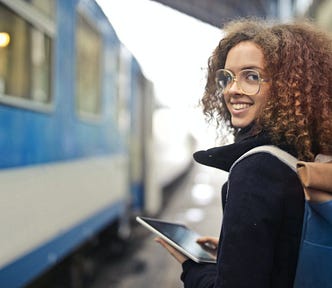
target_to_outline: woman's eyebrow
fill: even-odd
[[[240,71],[248,69],[257,70],[261,72],[264,71],[264,68],[253,65],[248,65],[244,66],[238,67],[236,69],[232,68],[234,69],[226,67],[223,69],[226,69],[234,73],[235,73],[235,69],[236,71]]]

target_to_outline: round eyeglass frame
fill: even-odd
[[[229,89],[234,82],[236,82],[237,87],[240,89],[243,94],[251,96],[257,94],[260,90],[262,81],[263,82],[267,82],[270,80],[261,77],[259,72],[257,70],[251,69],[245,69],[240,71],[240,73],[250,72],[254,72],[258,75],[257,89],[254,90],[256,91],[249,92],[242,88],[241,81],[238,80],[236,75],[233,74],[232,71],[225,69],[219,69],[216,71],[216,75],[215,79],[218,90],[223,94],[225,91]],[[225,73],[225,72],[229,74],[231,77],[231,81],[225,86],[227,87],[222,87],[219,82],[220,82],[219,76],[221,73]]]

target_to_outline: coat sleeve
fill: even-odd
[[[187,260],[182,264],[183,272],[181,275],[181,279],[184,283],[184,287],[187,288],[196,287],[205,288],[214,287],[215,280],[216,276],[216,267],[218,267],[214,264],[198,264],[191,260]]]
[[[219,244],[218,261],[214,272],[206,273],[204,266],[184,267],[184,279],[185,287],[192,287],[239,288],[246,287],[265,288],[272,287],[272,276],[274,272],[277,249],[281,227],[283,222],[284,196],[293,185],[289,184],[297,181],[296,174],[287,166],[273,156],[257,153],[246,158],[235,166],[229,176],[227,201],[224,207],[222,230],[222,237]],[[198,283],[204,283],[204,286]]]

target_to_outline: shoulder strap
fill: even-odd
[[[252,149],[248,151],[241,156],[234,162],[229,171],[230,174],[232,170],[235,165],[243,159],[249,156],[250,155],[261,152],[268,153],[275,156],[276,157],[287,165],[296,173],[297,173],[297,166],[298,159],[293,156],[287,152],[273,145],[262,145],[264,146],[259,146]],[[229,185],[229,181],[228,179],[227,185],[226,200],[228,197]]]
[[[297,158],[296,158],[287,152],[281,149],[276,146],[270,145],[262,145],[264,146],[259,146],[254,148],[250,150],[245,153],[234,162],[230,169],[230,172],[235,165],[243,159],[249,156],[250,155],[260,152],[264,152],[273,155],[286,164],[294,171],[296,172],[296,163],[298,162]]]

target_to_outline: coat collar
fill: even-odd
[[[235,143],[219,147],[215,147],[210,149],[196,152],[193,156],[196,161],[201,164],[220,169],[228,172],[233,163],[243,154],[253,148],[258,146],[272,144],[268,136],[262,135],[257,135],[255,136],[245,137],[241,137],[241,139]]]

